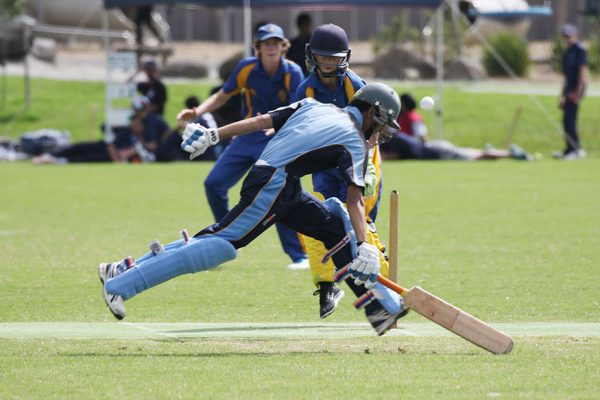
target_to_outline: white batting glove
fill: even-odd
[[[349,268],[350,275],[355,279],[354,283],[358,285],[364,284],[365,288],[370,288],[374,286],[377,281],[377,278],[380,272],[380,265],[379,250],[374,246],[368,243],[364,242],[358,247],[357,256],[353,261]]]
[[[197,123],[188,123],[186,126],[182,136],[181,148],[190,154],[190,160],[199,156],[205,152],[210,146],[219,143],[219,137],[218,130],[215,128],[208,129]]]

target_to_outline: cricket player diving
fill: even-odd
[[[204,271],[236,258],[238,248],[244,247],[276,222],[322,242],[328,251],[324,258],[332,258],[337,270],[350,264],[350,274],[345,282],[358,298],[370,290],[376,299],[365,307],[366,317],[378,334],[383,335],[395,321],[408,313],[401,297],[376,281],[380,271],[380,250],[368,242],[363,197],[364,179],[369,149],[388,138],[388,126],[397,128],[396,119],[400,110],[400,101],[394,90],[382,83],[370,83],[358,90],[348,106],[343,109],[308,98],[258,116],[233,123],[217,129],[207,129],[198,124],[188,124],[185,130],[181,147],[195,158],[220,140],[262,130],[274,129],[275,133],[244,180],[239,203],[217,223],[202,230],[189,240],[179,240],[163,246],[154,241],[151,252],[134,261],[130,257],[118,262],[100,264],[98,268],[105,301],[113,315],[120,320],[125,317],[124,302],[145,290],[183,274]],[[338,167],[347,184],[347,211],[337,198],[321,201],[302,189],[300,182],[302,176]]]

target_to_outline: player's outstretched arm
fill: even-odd
[[[238,121],[224,126],[218,129],[220,139],[231,138],[235,136],[240,136],[259,131],[273,128],[273,122],[270,114],[265,114]]]
[[[182,138],[181,148],[190,154],[190,159],[194,159],[202,154],[211,146],[217,144],[220,140],[248,134],[254,132],[272,128],[273,124],[272,118],[269,114],[265,114],[226,125],[221,128],[206,128],[197,123],[193,123],[187,124],[183,133]]]

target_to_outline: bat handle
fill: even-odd
[[[381,275],[379,275],[377,279],[377,281],[402,296],[404,294],[405,290],[405,289],[396,283],[389,279]]]
[[[379,274],[377,281],[392,290],[401,295],[405,292],[405,289],[399,285],[387,278]],[[344,279],[348,276],[349,265],[348,265],[338,271],[335,276],[335,282],[339,282]]]

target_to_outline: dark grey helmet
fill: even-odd
[[[390,87],[382,83],[368,83],[357,91],[352,99],[360,100],[366,103],[371,104],[374,108],[374,119],[377,125],[383,126],[385,125],[399,130],[399,126],[396,120],[400,112],[401,106],[400,100],[398,94]]]

